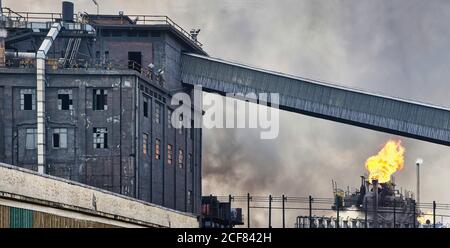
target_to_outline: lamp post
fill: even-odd
[[[420,165],[423,164],[423,159],[419,158],[416,160],[416,164],[417,172],[416,170],[417,181],[416,192],[417,204],[420,204]]]

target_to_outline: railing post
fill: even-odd
[[[250,228],[250,203],[251,197],[249,192],[247,195],[247,227]]]
[[[312,201],[313,199],[311,195],[309,197],[309,228],[312,228]]]
[[[271,212],[272,208],[272,195],[269,195],[269,228],[270,228],[272,227],[271,222],[271,218],[272,218],[271,214],[272,210]]]
[[[285,227],[285,202],[286,198],[285,195],[282,195],[282,225],[284,229]]]
[[[437,202],[433,201],[433,228],[436,228],[436,203]]]

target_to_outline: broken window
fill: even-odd
[[[158,139],[156,139],[155,144],[155,159],[158,160],[160,159],[160,140]]]
[[[167,148],[167,161],[168,165],[171,165],[172,164],[173,154],[173,149],[172,145],[169,144]]]
[[[189,153],[188,156],[189,168],[190,172],[193,172],[193,160],[192,153]]]
[[[143,107],[143,113],[144,117],[148,117],[148,99],[146,98],[144,98]]]
[[[94,89],[93,92],[93,110],[107,110],[107,90],[105,89]]]
[[[192,190],[188,190],[187,193],[187,205],[189,208],[192,204]]]
[[[26,149],[36,149],[37,145],[37,129],[35,128],[27,128],[26,131]]]
[[[172,110],[169,109],[168,112],[167,116],[168,120],[168,128],[172,128],[171,118],[172,114]]]
[[[58,91],[58,109],[61,110],[72,110],[73,108],[73,101],[72,90],[70,89],[61,89],[59,90]]]
[[[20,90],[21,104],[21,110],[35,110],[36,108],[36,98],[35,89],[22,89]]]
[[[156,105],[155,103],[155,123],[160,123],[161,121],[161,104],[157,103]]]
[[[143,154],[145,157],[148,153],[148,139],[149,135],[144,133],[143,136]]]
[[[182,149],[179,149],[178,156],[178,167],[180,168],[184,168],[184,154]]]
[[[55,149],[62,148],[67,148],[67,129],[65,128],[56,128],[58,129],[53,129],[53,148],[57,148]]]
[[[181,136],[182,135],[184,131],[183,118],[184,118],[183,114],[180,114],[179,117],[179,123],[180,129],[179,127],[178,132]]]
[[[108,148],[108,137],[107,128],[95,128],[94,126],[93,131],[93,143],[94,149],[101,149]]]

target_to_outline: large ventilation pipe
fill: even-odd
[[[37,103],[37,149],[38,171],[40,173],[45,173],[46,157],[45,155],[46,151],[46,125],[45,102],[45,92],[46,86],[45,71],[45,67],[47,54],[53,43],[60,31],[62,27],[61,23],[54,23],[48,33],[41,45],[36,55],[37,83],[36,87],[37,89],[36,93]]]

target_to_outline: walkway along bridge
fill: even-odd
[[[182,72],[181,76],[182,82],[188,85],[201,85],[204,91],[219,93],[223,95],[229,93],[240,93],[244,94],[251,93],[280,93],[280,109],[357,126],[370,129],[449,146],[450,142],[450,109],[432,105],[369,93],[362,91],[303,78],[261,69],[223,60],[195,54],[182,54]]]

